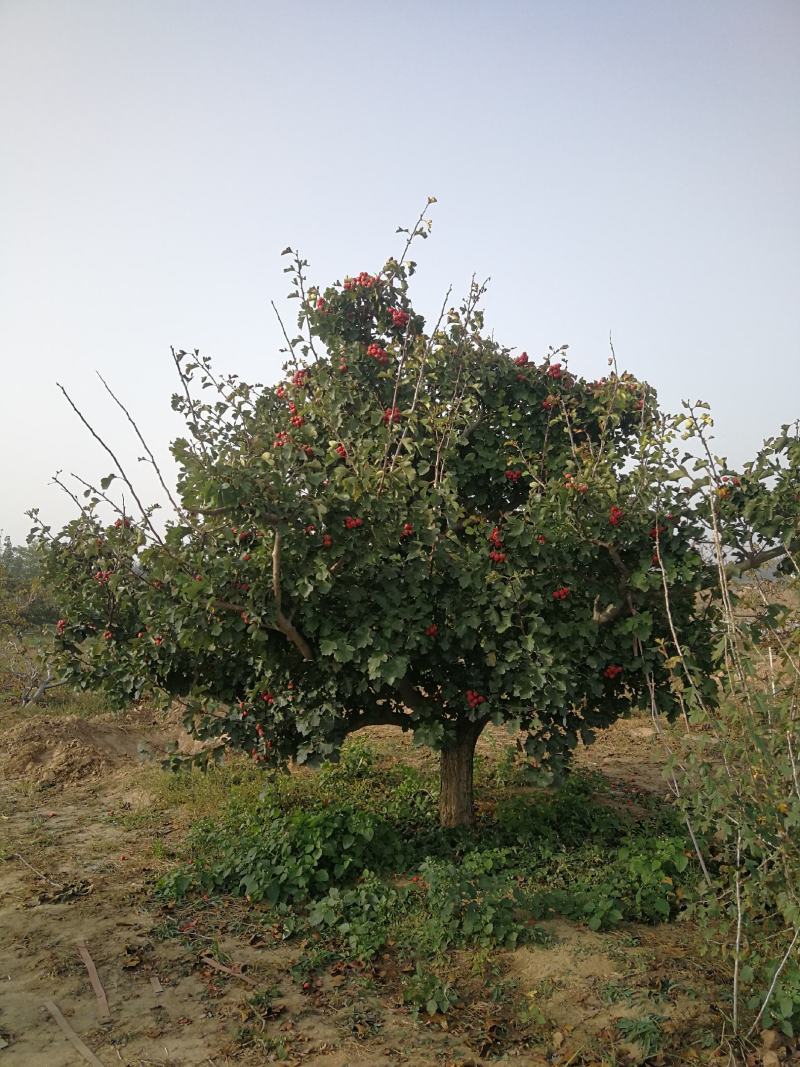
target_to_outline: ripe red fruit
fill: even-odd
[[[387,408],[386,407],[384,414],[384,423],[388,425],[399,421],[401,416],[400,409],[396,407]]]
[[[609,523],[613,526],[619,526],[623,518],[624,514],[621,508],[616,505],[613,505],[610,510],[609,515]]]
[[[505,473],[505,478],[510,481],[515,482],[519,480],[521,476],[522,472],[518,470],[507,470]]]
[[[113,632],[109,630],[105,630],[103,634],[103,638],[106,640],[113,638]]]
[[[153,640],[155,645],[159,646],[161,645],[163,641],[163,637],[159,636],[155,636]]]
[[[414,533],[414,527],[412,523],[406,521],[402,528],[402,532],[401,536],[405,538],[412,536]]]
[[[522,352],[514,361],[514,363],[519,366],[523,366],[528,364],[529,358],[527,352]]]
[[[557,406],[558,402],[557,398],[549,396],[542,401],[542,408],[548,411]]]
[[[313,535],[316,531],[316,527],[312,524],[308,524],[303,527],[304,534],[309,535]]]
[[[305,370],[299,370],[292,376],[292,384],[297,387],[305,386],[309,371]]]
[[[473,690],[466,690],[466,696],[467,702],[470,708],[473,709],[486,702],[486,697]]]
[[[339,443],[336,448],[336,451],[340,458],[344,460],[347,458],[347,451],[345,447],[342,443]]]
[[[567,598],[570,594],[570,590],[567,586],[563,586],[553,591],[552,595],[553,599],[558,600],[563,600]]]
[[[58,619],[56,626],[56,632],[58,635],[62,635],[65,629],[66,625],[66,619]]]
[[[501,563],[507,561],[507,556],[505,552],[495,551],[497,550],[493,550],[489,552],[489,557],[493,562],[497,563]]]
[[[242,561],[247,562],[251,560],[251,555],[248,553],[246,553],[241,556]]]
[[[392,317],[393,323],[396,327],[402,328],[406,326],[410,317],[408,313],[402,310],[391,308],[389,310]]]
[[[318,297],[316,303],[316,310],[320,311],[324,310],[326,305],[324,300],[322,297]]]
[[[299,415],[294,415],[290,421],[292,426],[296,428],[300,428],[304,423],[304,418]]]
[[[270,692],[262,692],[261,695],[261,699],[268,705],[274,703],[274,695]]]
[[[545,536],[540,534],[539,536],[538,534],[536,539],[539,544],[545,544],[546,540]]]
[[[355,529],[360,527],[363,525],[363,521],[361,518],[357,518],[349,516],[344,519],[344,524],[347,529]]]
[[[322,545],[327,548],[332,546],[333,542],[331,535],[327,533],[323,535],[322,541]]]
[[[613,664],[605,668],[602,673],[605,678],[612,680],[622,673],[623,668],[619,665]]]
[[[373,358],[382,365],[388,364],[389,360],[388,352],[379,345],[374,342],[367,347],[367,355]]]
[[[282,384],[276,388],[276,396],[282,399],[285,394],[285,388]]]
[[[426,628],[425,632],[425,636],[430,637],[434,637],[438,635],[439,629],[437,624],[433,623]]]
[[[549,377],[556,379],[560,378],[562,375],[562,365],[559,363],[555,363],[548,367],[547,373]]]
[[[500,528],[495,526],[489,536],[489,540],[493,547],[499,549],[503,547],[503,543],[501,535]]]

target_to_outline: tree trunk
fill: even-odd
[[[439,811],[441,827],[473,826],[474,818],[473,773],[473,761],[476,742],[486,722],[458,724],[456,735],[451,744],[441,751]]]

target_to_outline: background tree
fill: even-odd
[[[527,754],[543,769],[561,767],[574,747],[645,699],[669,716],[680,707],[673,652],[675,631],[713,701],[712,660],[716,606],[698,595],[709,583],[701,545],[709,532],[709,517],[675,442],[676,427],[660,415],[652,388],[615,368],[594,383],[569,372],[564,347],[538,363],[504,348],[485,332],[477,283],[459,308],[446,307],[429,329],[409,301],[408,284],[415,264],[390,259],[379,273],[347,277],[322,291],[306,286],[306,262],[287,248],[302,334],[288,341],[286,376],[277,387],[250,386],[234,376],[219,379],[201,354],[173,353],[182,386],[172,405],[185,417],[189,436],[172,444],[180,469],[176,517],[160,528],[121,467],[86,492],[80,515],[57,535],[39,523],[36,534],[62,614],[56,628],[57,670],[81,687],[102,688],[118,706],[145,696],[185,701],[187,726],[219,751],[235,745],[263,763],[332,757],[347,733],[369,725],[396,725],[441,752],[441,824],[462,826],[473,819],[472,763],[476,740],[489,721],[524,731]],[[114,503],[108,490],[115,477],[138,504],[135,516]],[[107,526],[97,517],[106,501],[119,515]],[[751,537],[742,559],[761,550]]]

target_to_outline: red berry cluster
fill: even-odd
[[[523,366],[528,364],[529,358],[527,352],[522,352],[514,361],[514,363],[519,366]]]
[[[410,317],[408,313],[402,310],[391,308],[389,310],[394,326],[401,328],[406,326]]]
[[[115,521],[114,525],[117,528],[130,528],[131,524],[130,520],[126,518],[124,519],[120,518]]]
[[[605,678],[612,680],[622,673],[623,668],[619,665],[613,664],[605,668],[602,673]]]
[[[567,472],[564,476],[566,488],[584,494],[588,492],[588,485],[585,483],[580,483],[576,481],[572,473]]]
[[[153,640],[155,645],[160,646],[163,642],[163,637],[159,636],[155,636]]]
[[[426,628],[425,632],[425,636],[430,637],[436,637],[439,632],[438,624],[432,623]]]
[[[314,524],[306,524],[303,528],[303,532],[307,535],[312,535],[316,532],[316,528]]]
[[[305,419],[300,415],[293,415],[290,421],[292,426],[296,428],[299,428],[303,426]]]
[[[110,630],[105,630],[103,634],[103,638],[106,640],[110,640],[113,636],[113,632]]]
[[[493,548],[489,552],[489,558],[496,563],[501,563],[507,561],[507,556],[505,552],[501,551],[503,547],[503,541],[501,535],[500,528],[495,526],[489,536],[489,541]]]
[[[466,698],[470,709],[474,709],[486,702],[486,697],[473,690],[466,690]]]
[[[563,586],[553,591],[552,596],[554,600],[560,600],[562,601],[569,597],[570,593],[569,587]]]
[[[342,460],[347,460],[347,451],[344,445],[340,442],[337,446],[335,451]]]
[[[352,290],[356,288],[361,287],[369,289],[377,285],[379,281],[378,277],[362,271],[358,276],[354,278],[346,277],[343,284],[344,290]]]
[[[404,539],[410,537],[414,534],[414,527],[411,522],[404,523],[402,528],[401,535]]]
[[[261,699],[265,704],[270,705],[274,703],[274,695],[270,692],[266,691],[261,693]]]
[[[609,515],[609,523],[615,527],[619,526],[623,519],[625,513],[617,505],[613,505],[610,510]]]
[[[347,529],[355,529],[361,527],[363,524],[363,519],[349,516],[344,519],[344,524]]]
[[[339,364],[338,367],[339,372],[343,373],[347,371],[348,367],[347,363],[342,360]]]
[[[380,345],[373,343],[367,347],[367,355],[375,359],[380,364],[385,366],[389,361],[388,353]]]
[[[316,309],[319,311],[323,311],[326,306],[325,301],[322,297],[318,297],[316,301]]]
[[[386,407],[384,414],[384,423],[387,425],[391,425],[392,423],[399,422],[401,415],[400,409],[396,407]]]
[[[720,481],[723,483],[730,484],[737,487],[741,487],[741,480],[739,477],[726,475],[721,477]]]
[[[93,577],[96,582],[101,585],[107,584],[112,574],[112,570],[99,570],[94,573]]]
[[[664,533],[666,532],[666,527],[659,524],[657,524],[649,530],[648,535],[651,539],[656,540]]]
[[[287,445],[291,439],[288,431],[278,431],[273,442],[273,448],[281,448]]]
[[[522,472],[515,469],[505,471],[505,478],[509,481],[516,482],[520,479]]]
[[[58,619],[56,626],[56,633],[62,636],[66,627],[66,619]]]
[[[296,371],[292,378],[292,384],[296,387],[301,387],[305,386],[309,372],[304,369]]]
[[[557,379],[562,377],[562,367],[561,363],[554,363],[548,367],[547,375],[552,378]]]
[[[332,546],[333,540],[330,534],[327,533],[323,535],[322,542],[323,547],[328,548]]]
[[[537,535],[536,539],[539,544],[545,544],[546,542],[546,538],[545,536],[540,534],[541,535]]]
[[[309,445],[302,445],[301,448],[306,457],[310,459],[314,457],[314,452],[313,448]]]
[[[547,396],[542,402],[542,407],[544,410],[549,411],[558,405],[558,398],[551,396]]]

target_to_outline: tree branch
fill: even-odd
[[[726,577],[731,578],[739,577],[743,574],[758,568],[767,562],[787,555],[790,551],[782,545],[772,549],[766,549],[756,553],[739,562],[730,564],[724,568]]]
[[[607,624],[617,619],[624,609],[624,603],[608,604],[605,608],[601,608],[600,595],[595,597],[593,608],[593,620],[596,624],[601,625]]]
[[[274,536],[273,559],[273,593],[275,609],[276,626],[300,652],[304,660],[312,660],[314,657],[310,646],[306,640],[282,611],[281,570],[281,535],[279,530],[275,529]]]

